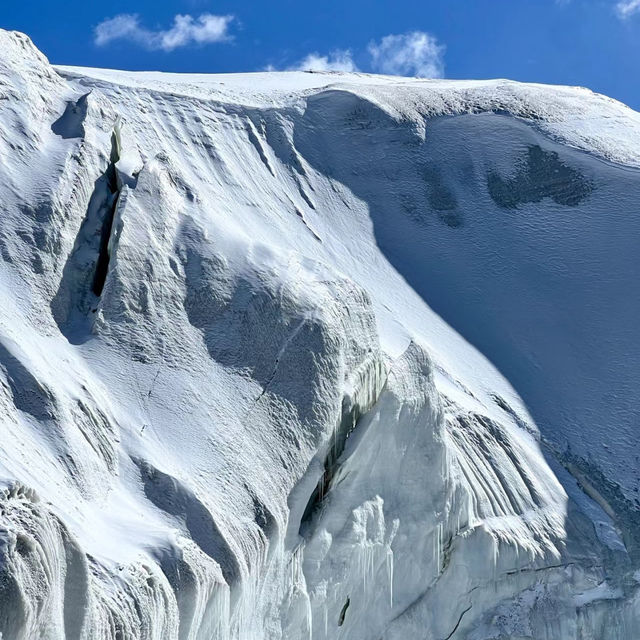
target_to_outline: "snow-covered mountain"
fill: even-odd
[[[4,640],[347,640],[444,639],[635,640],[640,636],[640,392],[640,294],[640,114],[588,90],[497,81],[432,81],[337,73],[278,73],[202,76],[53,67],[23,34],[0,31],[0,636]]]

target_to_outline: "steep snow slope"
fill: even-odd
[[[640,182],[640,115],[587,90],[497,82],[422,81],[360,75],[298,73],[196,76],[52,67],[24,35],[0,31],[0,187],[2,195],[0,369],[3,434],[0,446],[0,632],[5,639],[428,638],[634,639],[640,632],[637,427],[640,362],[636,332]]]

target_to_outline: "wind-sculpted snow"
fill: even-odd
[[[488,82],[421,81],[354,74],[266,74],[195,76],[52,67],[24,35],[0,31],[0,300],[0,636],[4,640],[65,640],[444,639],[635,640],[640,634],[637,425],[640,363],[636,330],[640,183],[640,115],[585,89]]]

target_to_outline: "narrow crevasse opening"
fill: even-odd
[[[110,241],[112,229],[121,188],[118,178],[116,166],[120,156],[120,143],[117,125],[112,134],[111,141],[110,163],[105,173],[106,183],[109,194],[106,204],[106,213],[102,222],[98,254],[92,286],[92,290],[95,295],[101,297],[108,271],[110,258]]]
[[[362,411],[358,405],[349,408],[346,397],[343,401],[343,408],[342,417],[338,426],[333,432],[324,462],[324,471],[309,500],[302,517],[300,529],[300,534],[304,535],[316,511],[321,505],[329,491],[331,483],[339,467],[339,459],[344,450],[348,436],[355,430]]]
[[[121,158],[120,122],[118,118],[111,135],[111,146],[108,161],[104,170],[94,182],[84,218],[76,236],[73,248],[64,266],[58,290],[51,302],[52,314],[59,328],[72,344],[82,343],[91,332],[91,314],[96,312],[105,287],[112,258],[116,249],[116,241],[113,236],[119,210],[124,206],[122,197],[126,187],[134,188],[136,181],[123,176],[116,165]]]
[[[300,522],[299,534],[304,537],[312,523],[316,512],[322,505],[329,491],[333,480],[340,467],[342,457],[349,439],[359,426],[362,419],[374,406],[386,381],[387,371],[382,361],[375,357],[366,360],[364,364],[354,376],[356,383],[352,394],[343,397],[341,419],[331,435],[324,461],[324,471],[308,501]]]

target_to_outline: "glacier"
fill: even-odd
[[[283,72],[211,75],[128,72],[53,66],[24,34],[0,30],[0,416],[0,639],[5,640],[254,640],[263,639],[634,640],[640,636],[639,312],[640,113],[587,89],[491,81],[420,80],[362,74]]]

